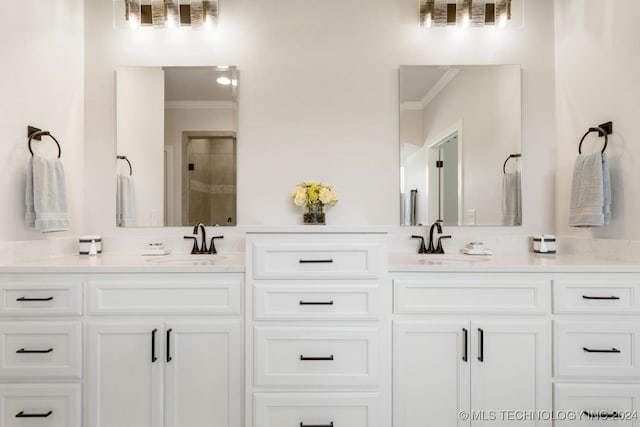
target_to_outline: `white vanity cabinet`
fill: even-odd
[[[247,427],[319,426],[386,427],[391,424],[390,385],[390,342],[389,315],[391,311],[391,291],[387,276],[387,233],[367,232],[328,232],[317,228],[313,231],[289,232],[248,232],[246,262],[247,267],[246,384],[245,414]]]
[[[0,424],[4,427],[40,426],[49,427],[81,427],[81,384],[83,367],[82,362],[82,280],[72,275],[4,274],[0,276]]]
[[[242,336],[241,301],[243,293],[243,276],[239,274],[185,274],[108,275],[91,278],[87,285],[88,297],[87,394],[87,425],[91,427],[115,427],[129,425],[155,427],[181,427],[185,426],[234,427],[242,425],[241,399],[242,381]]]
[[[585,276],[554,280],[554,378],[555,411],[571,411],[575,416],[570,419],[558,420],[556,426],[580,426],[601,425],[640,426],[640,276],[636,274],[594,274]]]
[[[550,281],[513,276],[505,278],[495,274],[435,273],[394,273],[393,375],[394,379],[394,427],[449,426],[480,426],[509,425],[510,411],[542,411],[551,409],[551,330],[548,312],[550,301]],[[516,425],[547,426],[550,422],[538,421]]]

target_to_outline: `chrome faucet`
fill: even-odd
[[[185,239],[194,239],[194,244],[192,249],[191,254],[205,254],[209,253],[206,243],[206,232],[205,227],[203,223],[198,223],[200,224],[195,225],[193,231],[193,236],[184,236]],[[200,229],[202,232],[201,244],[199,248],[198,241],[197,236]]]

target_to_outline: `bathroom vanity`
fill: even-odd
[[[379,228],[308,227],[248,228],[245,254],[225,254],[205,259],[186,255],[154,259],[106,254],[97,258],[70,257],[0,268],[0,331],[2,335],[0,400],[2,426],[21,427],[27,417],[46,427],[181,426],[191,425],[267,427],[283,426],[385,427],[526,425],[531,426],[593,425],[604,418],[635,427],[640,387],[640,349],[638,343],[640,312],[640,265],[566,255],[470,257],[446,255],[389,254],[387,232]]]

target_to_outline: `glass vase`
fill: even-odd
[[[325,220],[324,205],[319,203],[315,204],[309,204],[304,207],[303,220],[303,224],[325,224]]]

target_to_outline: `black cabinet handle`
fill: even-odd
[[[14,416],[17,418],[46,418],[53,414],[53,410],[52,412],[51,410],[46,413],[24,413],[24,411],[20,411],[19,413]]]
[[[310,260],[301,259],[300,258],[299,263],[303,264],[306,263],[333,263],[333,259],[326,259]]]
[[[479,328],[478,327],[479,340],[479,344],[478,359],[480,362],[484,362],[484,333],[483,329]]]
[[[465,328],[462,329],[463,333],[463,354],[462,359],[464,362],[468,362],[468,330]]]
[[[588,411],[584,410],[586,411],[582,411],[582,415],[586,416],[590,419],[598,419],[603,418],[616,419],[620,418],[620,414],[619,413],[615,411],[611,412],[597,411]]]
[[[586,347],[583,347],[583,351],[590,353],[621,353],[621,351],[620,350],[615,348],[609,349],[590,349]]]
[[[333,300],[327,301],[306,301],[300,300],[299,303],[299,305],[333,305],[334,303],[334,301]]]
[[[166,361],[167,363],[171,361],[172,359],[172,357],[170,355],[170,335],[172,331],[172,329],[171,328],[166,331]]]
[[[331,421],[330,424],[319,425],[315,425],[305,424],[302,422],[300,422],[300,427],[333,427],[333,421]]]
[[[582,295],[582,298],[586,300],[620,300],[620,297],[614,296],[604,296],[606,297],[600,296],[592,296]]]
[[[51,297],[43,298],[31,298],[21,297],[16,299],[16,301],[23,302],[45,301],[51,301],[55,298],[52,296]]]
[[[335,356],[331,355],[327,357],[305,357],[304,355],[300,355],[300,360],[303,361],[327,361],[334,360],[334,357]]]
[[[151,333],[151,362],[153,363],[157,361],[155,345],[156,343],[156,337],[157,329],[153,329]]]
[[[20,349],[15,351],[18,354],[43,354],[50,353],[55,349],[51,348],[50,348],[46,350],[27,350],[24,348]]]

